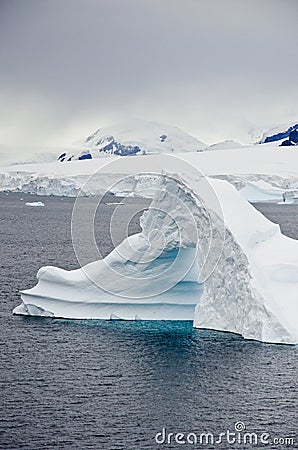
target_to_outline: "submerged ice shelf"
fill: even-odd
[[[31,289],[21,292],[22,304],[14,309],[15,314],[82,319],[173,320],[194,320],[194,327],[214,329],[239,333],[245,338],[274,343],[294,344],[298,342],[297,300],[298,278],[298,242],[281,234],[279,226],[270,222],[241,196],[228,182],[190,174],[182,170],[163,177],[149,210],[141,217],[142,232],[126,239],[108,256],[76,270],[68,271],[53,267],[42,267],[37,274],[38,284]],[[216,196],[223,212],[221,217],[214,202]]]

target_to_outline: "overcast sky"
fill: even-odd
[[[123,119],[136,117],[174,124],[195,135],[203,141],[211,143],[227,138],[243,139],[250,127],[264,127],[298,119],[298,59],[297,54],[298,32],[298,0],[0,0],[0,144],[55,145],[70,144],[100,127],[110,125]]]

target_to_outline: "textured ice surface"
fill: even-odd
[[[298,312],[297,285],[298,279],[298,242],[281,234],[279,226],[272,223],[268,220],[235,192],[232,186],[225,184],[222,188],[216,190],[224,212],[225,222],[227,229],[225,243],[221,259],[214,273],[204,284],[204,292],[199,301],[196,310],[194,325],[198,327],[217,329],[239,333],[246,338],[255,339],[266,342],[287,343],[298,343],[298,328],[297,324]]]
[[[250,205],[233,186],[224,181],[209,179],[208,181],[220,202],[224,217],[224,223],[205,188],[207,179],[184,173],[165,179],[162,189],[157,192],[149,209],[141,219],[142,232],[127,239],[103,260],[97,261],[75,271],[67,271],[53,267],[44,267],[39,270],[37,287],[21,292],[22,304],[15,309],[13,313],[74,318],[184,320],[194,319],[194,327],[217,329],[241,334],[244,338],[276,343],[298,343],[297,316],[298,258],[298,242],[282,235],[278,225],[272,223]],[[225,243],[221,250],[222,229],[225,233]],[[211,252],[207,250],[212,236]]]

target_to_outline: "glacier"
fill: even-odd
[[[176,162],[171,168],[168,157],[164,160],[162,154],[153,159],[148,159],[148,170],[153,168],[161,175],[150,206],[141,219],[141,233],[128,237],[106,257],[70,272],[54,267],[42,267],[37,274],[38,283],[35,287],[21,292],[22,303],[13,310],[14,314],[81,319],[157,320],[193,320],[194,327],[227,331],[240,334],[246,339],[252,339],[270,343],[298,344],[298,301],[297,297],[298,279],[298,242],[283,235],[278,225],[272,223],[246,201],[236,189],[226,181],[207,177],[180,158],[174,158]],[[104,168],[105,173],[140,173],[139,158],[135,158],[128,165],[117,162],[115,169]],[[159,167],[167,167],[166,173]]]
[[[131,157],[123,157],[111,155],[107,158],[99,158],[68,163],[51,162],[47,163],[23,164],[0,167],[0,192],[16,192],[33,193],[37,195],[50,195],[74,197],[81,195],[87,196],[100,194],[106,190],[111,180],[115,175],[108,165],[119,159],[123,160],[124,173],[129,173],[129,166],[139,164],[139,172],[143,172],[144,168],[155,160],[157,165],[160,154]],[[298,151],[294,148],[279,147],[278,143],[265,144],[217,151],[212,151],[181,153],[174,153],[179,159],[199,168],[202,172],[210,177],[229,181],[238,189],[243,188],[248,181],[253,183],[263,181],[277,188],[285,190],[298,190]],[[86,180],[92,175],[93,184],[86,184]]]

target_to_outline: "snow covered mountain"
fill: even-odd
[[[89,136],[81,143],[82,151],[77,155],[71,155],[68,153],[61,155],[60,159],[65,161],[73,159],[91,159],[114,154],[124,156],[140,154],[184,152],[194,152],[206,149],[207,145],[177,127],[154,122],[138,119],[128,121],[109,127],[99,129]]]
[[[266,143],[278,141],[282,141],[280,145],[285,146],[298,145],[298,121],[293,122],[274,127],[263,133],[262,137],[259,144]]]
[[[117,124],[116,125],[99,129],[92,134],[68,146],[46,146],[42,144],[39,146],[31,146],[27,142],[23,146],[7,145],[0,145],[0,166],[6,166],[20,164],[49,163],[58,160],[62,162],[91,159],[113,155],[118,155],[123,156],[127,155],[159,153],[188,152],[194,152],[206,149],[207,145],[177,127],[163,124],[152,121],[145,121],[140,119],[136,119]]]

